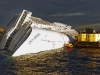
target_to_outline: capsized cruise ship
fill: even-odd
[[[55,49],[63,47],[65,43],[69,43],[70,42],[70,38],[66,35],[69,35],[73,37],[76,35],[77,35],[77,31],[76,31],[73,29],[71,29],[71,26],[64,24],[56,22],[50,23],[52,22],[45,21],[40,18],[34,17],[32,16],[32,12],[25,10],[24,10],[18,14],[16,14],[14,18],[11,21],[6,27],[6,29],[1,39],[0,44],[0,49],[9,50],[15,53],[11,56],[17,56],[26,54],[30,53],[34,53],[42,51],[47,50]]]

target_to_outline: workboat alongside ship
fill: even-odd
[[[87,28],[86,26],[86,31],[80,31],[78,35],[76,36],[73,42],[73,45],[76,47],[95,47],[93,48],[97,47],[96,48],[99,47],[100,47],[100,33],[97,28],[91,29],[92,28]]]
[[[42,20],[42,19],[31,16],[32,14],[32,12],[25,10],[22,11],[22,12],[16,15],[15,16],[7,26],[1,39],[0,44],[0,49],[4,49],[4,50],[13,52],[12,56],[17,56],[26,54],[31,53],[36,53],[42,51],[55,49],[64,47],[64,44],[68,44],[71,40],[67,35],[71,35],[69,36],[74,37],[76,34],[77,36],[77,31],[76,31],[73,29],[70,28],[72,27],[61,23],[55,22],[52,23],[47,21]]]

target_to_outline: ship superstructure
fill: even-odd
[[[7,25],[5,32],[4,32],[4,35],[2,36],[1,42],[0,42],[0,47],[1,49],[5,49],[6,50],[6,49],[9,49],[12,50],[10,46],[13,46],[11,45],[12,42],[14,44],[15,41],[13,42],[13,38],[16,37],[15,39],[16,39],[17,42],[19,42],[17,40],[18,39],[18,36],[21,37],[21,35],[20,34],[21,34],[22,32],[20,34],[17,33],[22,30],[25,34],[24,35],[27,33],[28,28],[27,28],[28,25],[27,26],[25,26],[25,21],[27,21],[28,22],[28,18],[31,16],[32,13],[28,11],[24,10],[20,13],[19,14],[15,15],[15,17],[11,20],[11,22]],[[24,29],[24,31],[23,31],[23,28],[27,28],[27,29]],[[17,34],[19,35],[17,36]],[[20,36],[19,36],[20,35]],[[16,38],[17,38],[17,39]],[[14,46],[13,47],[14,47]]]

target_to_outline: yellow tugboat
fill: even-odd
[[[80,32],[79,33],[75,38],[73,42],[73,45],[77,47],[100,47],[100,31],[99,33],[97,29],[86,28],[86,31]]]

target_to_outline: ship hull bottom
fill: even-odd
[[[100,43],[98,42],[82,42],[74,41],[73,44],[74,47],[84,47],[88,48],[90,47],[93,48],[91,47],[96,48],[100,48]]]

